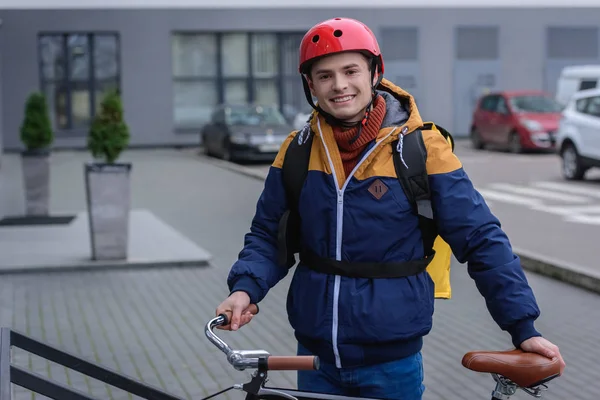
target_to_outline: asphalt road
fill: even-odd
[[[226,276],[243,243],[243,237],[249,226],[263,182],[210,164],[194,153],[162,150],[128,152],[122,160],[133,162],[132,202],[134,208],[146,208],[206,249],[215,257],[209,268],[177,268],[130,271],[109,271],[14,275],[1,276],[0,289],[3,310],[10,309],[13,316],[3,321],[19,330],[152,384],[187,399],[199,399],[248,379],[248,373],[234,371],[220,352],[205,339],[202,329],[218,304],[227,295]],[[489,399],[494,383],[491,377],[469,371],[460,365],[463,353],[475,349],[503,350],[511,347],[508,334],[500,331],[487,312],[484,301],[462,265],[454,263],[452,267],[453,300],[437,302],[433,331],[426,339],[424,352],[426,393],[423,400]],[[600,327],[600,296],[527,272],[543,312],[536,327],[559,346],[567,363],[566,375],[550,383],[543,398],[549,400],[569,399],[595,400],[600,389],[600,348],[597,344]],[[261,314],[239,332],[221,334],[235,348],[268,350],[277,355],[292,354],[296,345],[285,314],[285,300],[291,274],[271,291],[261,306]],[[83,162],[89,159],[86,153],[53,153],[52,164],[52,210],[56,213],[84,209]],[[16,349],[15,356],[17,364],[89,393],[100,399],[133,399],[125,393]],[[270,386],[295,387],[294,373],[273,372]],[[42,399],[17,388],[17,399]],[[243,399],[239,392],[230,392],[214,399]],[[18,166],[18,158],[10,155],[4,161]],[[521,392],[511,399],[524,400],[532,398]],[[19,190],[10,192],[15,203],[19,203]]]
[[[455,152],[463,163],[465,169],[477,188],[482,194],[494,212],[498,216],[514,247],[535,254],[540,254],[560,264],[569,264],[600,272],[596,250],[597,241],[600,236],[600,170],[590,170],[584,182],[567,182],[560,176],[560,158],[554,154],[513,154],[490,150],[473,150],[468,141],[458,141]],[[259,176],[266,176],[269,166],[268,164],[238,166],[234,167],[246,169]]]

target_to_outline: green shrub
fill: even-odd
[[[130,136],[128,127],[124,120],[123,108],[120,96],[115,90],[106,93],[102,101],[100,112],[94,117],[88,137],[88,148],[95,158],[103,158],[106,163],[114,163],[118,158],[121,152],[126,148],[129,143]]]
[[[24,119],[20,128],[20,138],[28,150],[46,149],[51,145],[54,139],[51,122],[49,116],[45,95],[39,92],[32,92],[26,101]]]

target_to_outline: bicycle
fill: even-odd
[[[317,356],[274,356],[264,350],[234,350],[213,332],[216,327],[229,325],[231,313],[219,315],[208,322],[205,327],[205,336],[226,355],[228,362],[237,370],[255,369],[251,381],[243,384],[237,384],[206,397],[205,400],[233,389],[241,390],[246,393],[246,400],[352,400],[379,400],[337,395],[332,395],[315,392],[264,386],[268,380],[268,371],[282,371],[315,370],[319,368],[319,360]],[[505,351],[470,351],[463,356],[462,365],[472,371],[491,374],[496,384],[492,394],[492,400],[508,400],[519,390],[539,399],[544,391],[548,389],[547,383],[561,374],[559,362],[550,360],[544,356],[516,349]],[[251,304],[251,313],[258,314],[258,307]]]

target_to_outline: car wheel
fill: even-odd
[[[477,131],[476,127],[472,127],[470,136],[473,148],[478,149],[478,150],[482,149],[486,146],[485,145],[482,140],[481,137]]]
[[[571,144],[567,144],[564,148],[561,153],[562,165],[562,173],[564,178],[568,180],[580,180],[584,177],[586,170],[583,166],[575,146]]]
[[[510,152],[514,154],[518,154],[522,153],[523,149],[522,147],[520,135],[516,132],[512,132],[509,139],[509,148]]]

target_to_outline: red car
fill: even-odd
[[[473,146],[478,149],[483,149],[487,144],[497,148],[507,149],[515,153],[519,153],[525,150],[554,150],[555,142],[555,133],[558,129],[562,107],[549,94],[539,91],[505,91],[486,94],[480,98],[474,112],[470,135]]]

